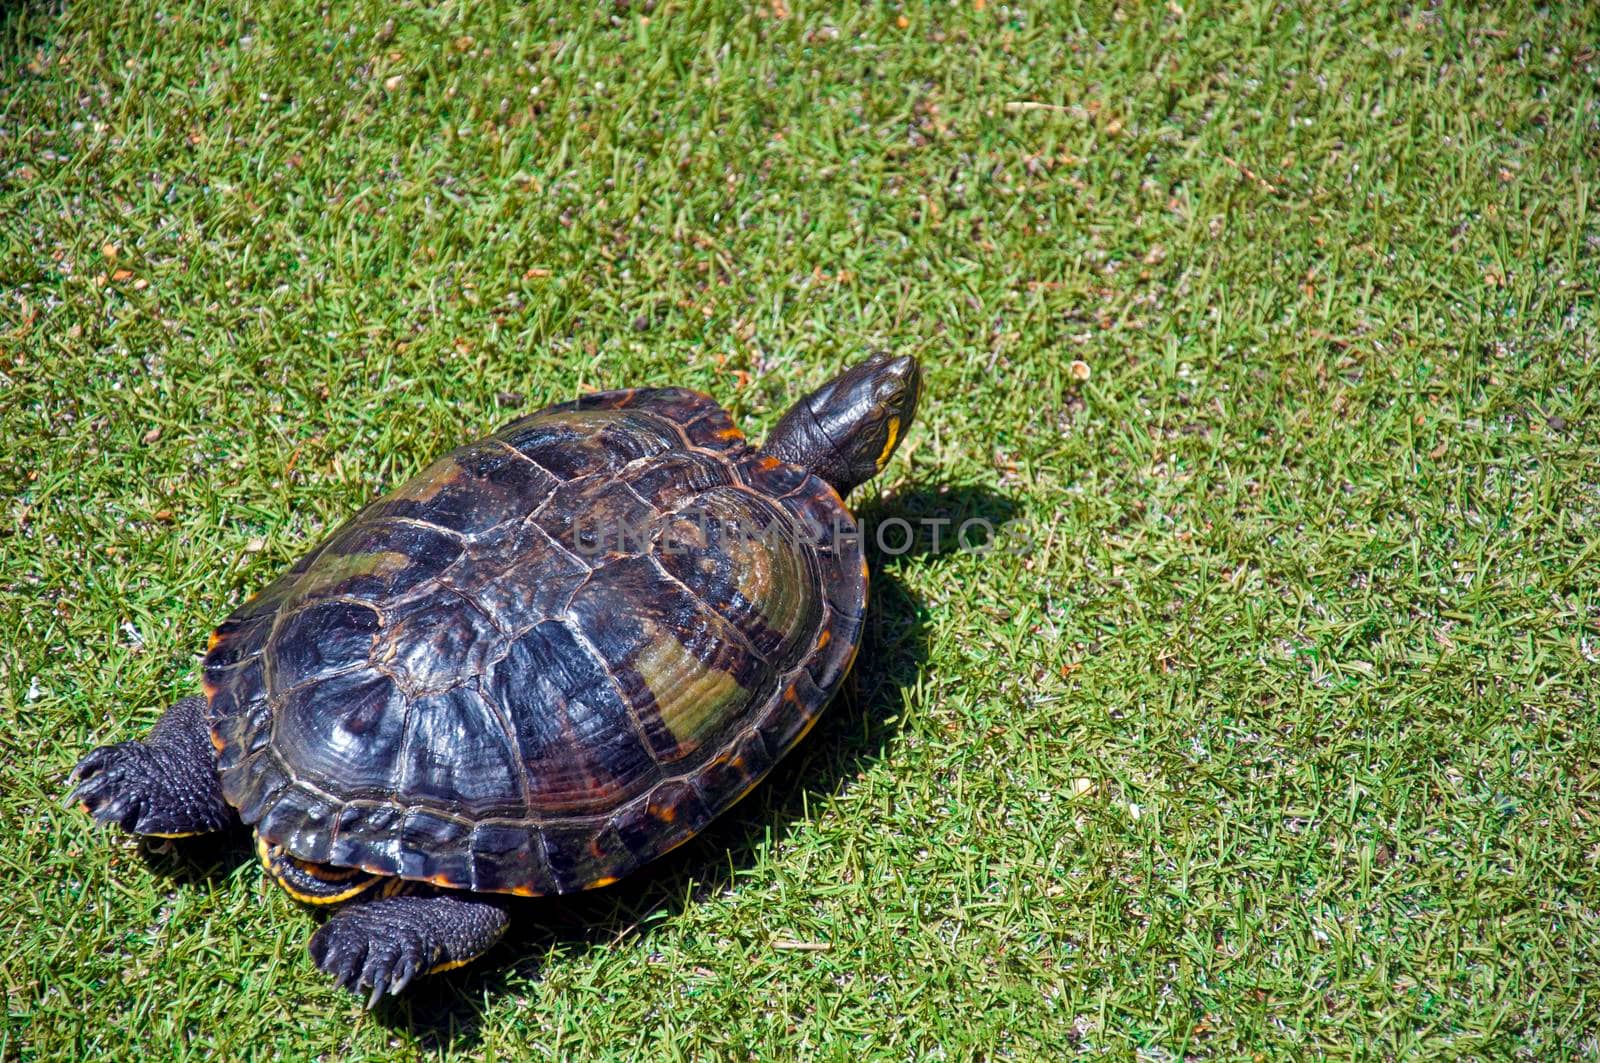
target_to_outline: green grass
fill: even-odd
[[[1592,5],[1062,4],[706,5],[667,0],[578,5],[72,0],[8,5],[0,17],[0,705],[0,979],[6,994],[0,1058],[318,1057],[992,1059],[1062,1055],[1592,1058],[1600,1043],[1600,376],[1596,310],[1600,273],[1600,19]],[[233,844],[142,849],[60,806],[65,772],[91,744],[136,736],[192,684],[209,626],[372,494],[516,412],[600,386],[681,383],[713,392],[758,436],[802,390],[871,348],[919,354],[929,372],[918,425],[862,513],[1026,521],[1031,550],[878,556],[875,610],[854,683],[808,742],[731,818],[649,875],[591,897],[529,904],[516,936],[483,962],[369,1015],[312,969],[303,949],[313,925]]]

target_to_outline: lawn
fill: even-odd
[[[1127,1057],[1593,1057],[1600,1049],[1600,203],[1600,17],[1593,5],[1015,4],[450,3],[21,0],[0,10],[0,719],[1,1058],[1037,1058],[1077,1053]],[[485,960],[367,1013],[311,967],[304,948],[315,921],[263,878],[242,840],[136,845],[61,804],[67,770],[90,745],[141,735],[168,702],[193,690],[208,629],[366,499],[515,414],[598,387],[681,383],[713,393],[757,439],[804,389],[873,349],[918,354],[927,374],[919,420],[887,473],[858,497],[866,521],[1013,521],[1028,534],[988,550],[873,550],[874,606],[854,679],[807,742],[727,819],[650,873],[591,895],[526,903],[514,934]]]

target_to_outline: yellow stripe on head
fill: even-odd
[[[882,450],[876,460],[875,467],[879,472],[885,467],[897,443],[901,427],[901,419],[897,416],[891,418],[889,422],[887,439]]]

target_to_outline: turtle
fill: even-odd
[[[199,693],[173,702],[144,739],[96,747],[71,772],[69,797],[96,820],[144,837],[169,838],[251,828],[266,875],[296,900],[330,912],[307,943],[314,964],[372,1006],[417,979],[479,958],[506,932],[516,899],[606,887],[690,839],[757,785],[812,726],[852,665],[861,641],[870,581],[859,530],[844,499],[887,465],[913,420],[921,386],[917,359],[879,354],[847,369],[793,405],[759,447],[747,441],[726,410],[703,392],[671,387],[603,391],[545,407],[449,453],[364,508],[224,620],[208,638]]]

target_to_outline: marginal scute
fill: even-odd
[[[676,426],[691,446],[740,455],[747,447],[743,436],[726,411],[707,394],[689,389],[674,388],[649,388],[599,393],[583,397],[563,408],[576,409],[623,409],[655,415]]]
[[[757,784],[810,726],[848,668],[860,641],[867,578],[856,527],[836,493],[819,479],[751,449],[724,410],[704,395],[683,389],[639,389],[595,395],[545,409],[446,456],[357,515],[219,626],[208,648],[203,681],[224,793],[262,838],[313,868],[350,868],[482,891],[542,895],[603,886],[687,840]],[[610,543],[591,542],[585,527],[608,532]]]
[[[805,660],[803,665],[813,685],[819,690],[833,690],[853,663],[855,651],[859,644],[864,622],[862,617],[831,613],[829,627],[823,632],[828,638],[819,638],[815,649]]]
[[[253,656],[240,665],[223,669],[206,668],[202,685],[208,696],[208,718],[214,734],[220,733],[222,725],[227,725],[229,734],[237,740],[244,740],[248,731],[255,730],[264,712],[264,666],[259,656]],[[226,750],[220,767],[229,767],[232,750]]]
[[[772,703],[754,724],[768,748],[786,751],[799,741],[810,729],[826,701],[827,692],[817,687],[803,666],[791,673],[790,681],[782,695]]]
[[[269,751],[243,761],[231,771],[224,770],[220,773],[225,794],[230,804],[234,805],[243,821],[249,825],[259,821],[281,794],[291,780]]]
[[[702,770],[697,779],[699,789],[708,805],[719,810],[726,808],[748,792],[772,767],[774,758],[759,730],[751,729],[738,736],[724,752],[709,762]]]
[[[539,827],[527,822],[490,821],[479,824],[474,831],[471,843],[472,868],[470,882],[472,888],[485,891],[524,892],[533,895],[557,893],[557,884],[543,858]]]
[[[324,862],[330,858],[333,839],[333,828],[342,806],[300,784],[288,786],[257,825],[262,837],[271,837],[297,857],[305,861]]]
[[[628,850],[615,826],[608,822],[602,821],[596,824],[571,823],[554,825],[543,828],[547,858],[558,892],[567,893],[595,887],[597,880],[611,876],[612,870],[630,863]]]
[[[471,843],[473,825],[460,819],[440,815],[424,809],[411,809],[405,816],[401,830],[398,874],[406,878],[469,883],[472,873]]]
[[[866,566],[860,528],[838,501],[831,488],[819,482],[816,490],[801,491],[779,499],[777,503],[789,511],[798,527],[805,529],[816,559],[825,577],[819,587],[831,610],[841,616],[859,619],[865,614],[869,573]]]
[[[797,467],[770,457],[763,457],[739,466],[740,475],[745,483],[762,495],[779,498],[801,491],[809,486],[814,479]]]
[[[613,822],[613,826],[622,845],[637,863],[647,863],[696,834],[710,822],[712,814],[695,786],[687,781],[676,780],[664,783],[653,790],[644,801],[631,804],[618,813]]]
[[[400,866],[400,830],[406,810],[394,804],[380,801],[356,801],[346,805],[339,815],[329,861],[337,865],[359,867],[381,874],[397,874]]]
[[[264,647],[272,629],[274,615],[267,613],[241,618],[236,615],[228,619],[213,632],[204,665],[206,674],[220,673],[227,669],[259,654]]]

